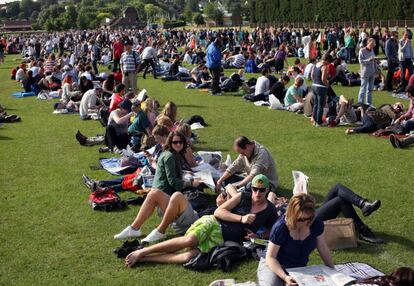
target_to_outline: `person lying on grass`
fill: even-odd
[[[403,110],[403,104],[398,102],[392,105],[386,103],[375,110],[370,109],[369,107],[367,111],[361,110],[362,114],[362,126],[354,128],[350,128],[346,129],[346,134],[363,133],[371,133],[376,131],[380,129],[384,129],[389,126],[390,126],[393,120],[397,119]]]
[[[133,252],[126,257],[125,261],[126,267],[131,267],[140,262],[169,263],[182,264],[187,262],[200,252],[209,252],[213,247],[221,245],[226,241],[242,242],[244,239],[248,239],[256,233],[261,227],[265,227],[269,230],[277,219],[276,207],[266,199],[270,189],[270,184],[267,177],[261,174],[254,177],[252,183],[252,192],[242,192],[236,195],[222,205],[215,211],[214,215],[207,215],[202,217],[192,224],[184,236],[177,237]],[[263,234],[264,239],[268,237],[268,231]]]
[[[141,168],[135,172],[121,177],[109,180],[99,180],[101,181],[92,180],[87,176],[83,174],[83,181],[87,187],[93,191],[98,190],[105,188],[112,188],[117,192],[126,190],[133,191],[137,190],[141,186],[136,185],[135,179],[140,176]],[[167,140],[169,133],[170,133],[167,127],[161,125],[157,125],[154,129],[152,133],[154,137],[157,144],[154,151],[152,155],[147,152],[144,153],[149,163],[152,168],[157,169],[157,162],[162,152]]]

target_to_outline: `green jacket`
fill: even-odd
[[[184,185],[184,182],[182,178],[182,173],[180,163],[173,153],[169,151],[163,151],[157,161],[157,166],[152,187],[159,189],[170,195],[177,191],[181,191]]]

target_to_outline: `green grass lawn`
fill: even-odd
[[[93,211],[88,205],[88,191],[81,183],[81,175],[85,173],[96,179],[111,178],[105,171],[91,171],[90,165],[98,165],[98,147],[81,147],[73,137],[78,129],[90,136],[104,131],[97,121],[81,121],[77,115],[52,115],[53,101],[41,101],[34,98],[14,99],[10,94],[21,89],[18,84],[10,80],[10,68],[19,63],[14,56],[7,56],[5,64],[0,66],[0,104],[7,107],[9,112],[22,116],[22,123],[5,124],[0,127],[0,242],[0,285],[206,285],[217,278],[234,278],[238,281],[256,280],[257,261],[244,262],[229,273],[215,271],[196,273],[175,265],[142,265],[130,270],[112,253],[112,249],[122,244],[112,237],[130,223],[138,210],[137,206],[130,207],[124,211],[108,213]],[[346,136],[344,128],[314,128],[304,116],[281,111],[271,111],[264,107],[257,107],[231,94],[217,97],[195,90],[186,90],[183,83],[155,81],[150,75],[145,81],[139,76],[139,89],[146,88],[150,96],[155,97],[163,104],[170,100],[179,105],[178,118],[186,118],[194,114],[202,115],[211,126],[197,131],[199,138],[197,150],[218,150],[235,155],[231,148],[234,138],[244,134],[268,147],[276,160],[282,189],[289,196],[293,186],[291,170],[300,170],[309,176],[310,191],[320,203],[331,186],[339,181],[365,197],[382,200],[382,207],[370,217],[363,219],[378,235],[385,238],[386,244],[377,246],[361,243],[354,249],[332,252],[335,263],[355,261],[368,263],[387,273],[400,266],[414,266],[414,215],[413,150],[394,150],[387,140],[364,135]],[[397,101],[384,92],[374,92],[374,104],[391,103]],[[358,87],[335,86],[336,93],[357,97]],[[154,216],[142,229],[147,234],[160,219]],[[321,264],[319,256],[313,253],[310,264]]]

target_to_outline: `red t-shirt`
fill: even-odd
[[[412,77],[409,78],[408,86],[414,86],[414,74],[410,76]]]
[[[329,64],[328,68],[328,72],[331,77],[335,76],[336,72],[334,65],[332,64],[333,63]]]
[[[131,174],[125,175],[121,184],[123,190],[134,191],[138,190],[141,186],[134,186],[133,183],[135,178],[140,175],[141,171],[141,168],[138,168],[135,172]]]
[[[120,42],[114,42],[113,45],[113,50],[114,58],[116,59],[120,59],[123,52],[123,50],[124,48],[122,43]]]
[[[117,109],[118,105],[123,101],[123,99],[120,95],[119,93],[114,93],[112,96],[109,108],[109,112],[113,112],[112,111]]]

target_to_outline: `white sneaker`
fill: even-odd
[[[128,226],[122,231],[118,234],[114,235],[114,239],[118,239],[120,240],[132,237],[137,237],[141,236],[141,231],[140,229],[136,230],[134,229],[130,226]]]
[[[155,229],[151,231],[151,233],[146,236],[141,242],[150,243],[158,242],[159,241],[166,238],[166,234],[161,233],[156,229]]]

